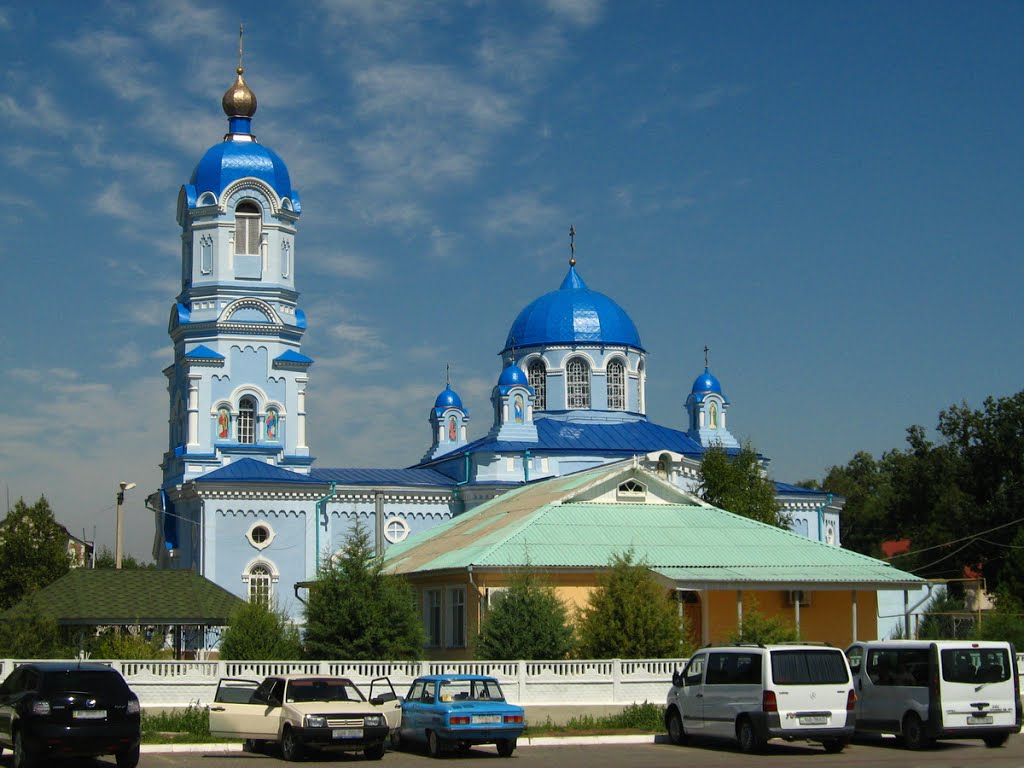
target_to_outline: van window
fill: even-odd
[[[702,679],[705,661],[705,655],[698,655],[691,660],[684,671],[684,685],[688,686],[693,685],[699,685]]]
[[[837,684],[850,682],[845,656],[839,650],[784,650],[786,651],[771,651],[772,674],[775,683],[781,685]]]
[[[881,686],[928,686],[929,651],[925,648],[905,648],[903,649],[874,649],[869,652],[867,660],[867,675],[873,684]]]
[[[705,680],[705,685],[744,684],[761,684],[761,655],[750,653],[710,653]]]
[[[1003,682],[1011,678],[1012,670],[1008,653],[1006,649],[993,648],[985,649],[966,647],[962,648],[946,648],[941,651],[942,671],[943,679],[948,682],[975,683]]]

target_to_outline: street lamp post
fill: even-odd
[[[115,569],[122,569],[123,533],[122,510],[125,491],[135,488],[137,483],[132,482],[130,483],[122,481],[119,484],[119,488],[116,499],[116,536]]]

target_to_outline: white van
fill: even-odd
[[[681,745],[691,736],[703,735],[736,739],[744,752],[758,752],[770,738],[819,741],[827,752],[841,752],[852,737],[854,728],[853,710],[856,699],[847,660],[841,650],[819,645],[780,644],[707,647],[694,654],[682,672],[674,674],[664,717],[670,740]]]
[[[989,747],[1002,746],[1010,734],[1020,732],[1022,719],[1017,661],[1014,647],[1008,642],[960,641],[890,641],[856,642],[846,650],[857,688],[856,731],[858,735],[887,733],[899,735],[907,749],[922,749],[938,739],[980,738]]]

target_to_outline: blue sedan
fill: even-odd
[[[502,757],[510,757],[525,726],[524,709],[506,702],[498,681],[491,677],[467,675],[434,675],[417,678],[412,684],[402,706],[402,716],[398,734],[399,743],[425,742],[430,756],[438,757],[449,748],[467,749],[472,745],[493,743]]]

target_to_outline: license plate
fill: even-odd
[[[472,717],[472,722],[475,724],[495,724],[504,722],[502,716],[498,715],[477,715]]]
[[[73,719],[105,719],[107,715],[106,710],[75,710],[73,713]]]
[[[968,725],[974,725],[993,724],[993,716],[973,716],[968,716],[967,721]]]
[[[334,729],[332,732],[332,739],[357,739],[363,737],[363,731],[360,729]]]
[[[823,725],[828,722],[828,718],[824,716],[810,716],[806,717],[800,717],[799,720],[800,725]]]

